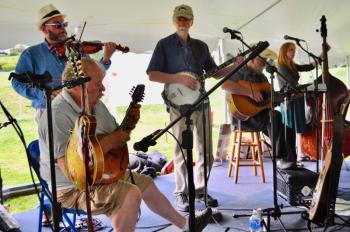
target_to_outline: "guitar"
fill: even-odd
[[[257,102],[253,100],[253,99],[249,97],[244,95],[230,94],[227,95],[227,102],[229,110],[232,116],[233,117],[239,120],[244,121],[248,120],[251,117],[266,109],[270,109],[272,107],[271,98],[271,84],[267,82],[259,83],[252,83],[248,81],[242,80],[238,80],[240,81],[234,82],[242,88],[246,89],[252,92],[260,92],[263,97],[263,101]],[[286,94],[282,94],[274,91],[274,106],[284,101]],[[297,94],[290,96],[288,96],[288,100],[291,100],[303,97],[303,94]],[[301,88],[298,89],[302,90]]]
[[[120,179],[125,173],[128,167],[129,161],[129,156],[127,144],[123,147],[118,149],[114,149],[107,154],[104,155],[104,168],[103,175],[100,179],[96,180],[97,183],[108,184],[116,181]],[[133,129],[131,125],[130,118],[130,111],[133,107],[135,105],[142,101],[144,97],[144,92],[145,86],[140,84],[133,88],[130,93],[132,100],[128,108],[125,116],[122,122],[118,128],[120,130],[129,131]]]

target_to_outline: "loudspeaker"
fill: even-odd
[[[293,170],[278,170],[277,175],[277,191],[278,195],[288,202],[291,206],[295,206],[302,205],[303,200],[308,200],[312,198],[312,191],[315,187],[318,179],[318,174],[314,172],[304,168],[300,168]]]

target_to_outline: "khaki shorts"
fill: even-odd
[[[131,172],[127,171],[123,178],[118,181],[111,184],[101,184],[92,186],[90,194],[91,202],[91,212],[94,214],[104,214],[111,218],[111,215],[116,213],[119,208],[121,208],[127,193],[132,185],[130,178],[130,173]],[[61,202],[63,208],[76,208],[86,210],[86,198],[85,193],[75,188],[70,188],[68,189],[58,190],[57,195],[58,201]],[[151,177],[143,175],[137,173],[133,173],[133,177],[135,181],[135,185],[143,192],[153,181]]]

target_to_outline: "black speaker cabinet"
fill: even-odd
[[[278,170],[277,175],[277,191],[278,195],[288,202],[292,206],[296,206],[301,205],[302,199],[311,199],[312,195],[312,191],[315,187],[318,179],[318,174],[314,172],[304,168],[300,168],[293,170]]]

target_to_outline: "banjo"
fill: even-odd
[[[195,90],[193,90],[182,84],[178,83],[169,83],[165,84],[162,94],[163,99],[166,105],[170,107],[174,108],[179,111],[181,106],[186,105],[191,105],[197,101],[205,92],[205,87],[204,80],[215,75],[222,69],[232,64],[236,60],[238,56],[243,56],[249,53],[251,51],[246,49],[246,51],[230,59],[208,72],[200,76],[194,73],[185,71],[176,73],[177,74],[187,75],[192,78],[197,80],[199,84]]]

